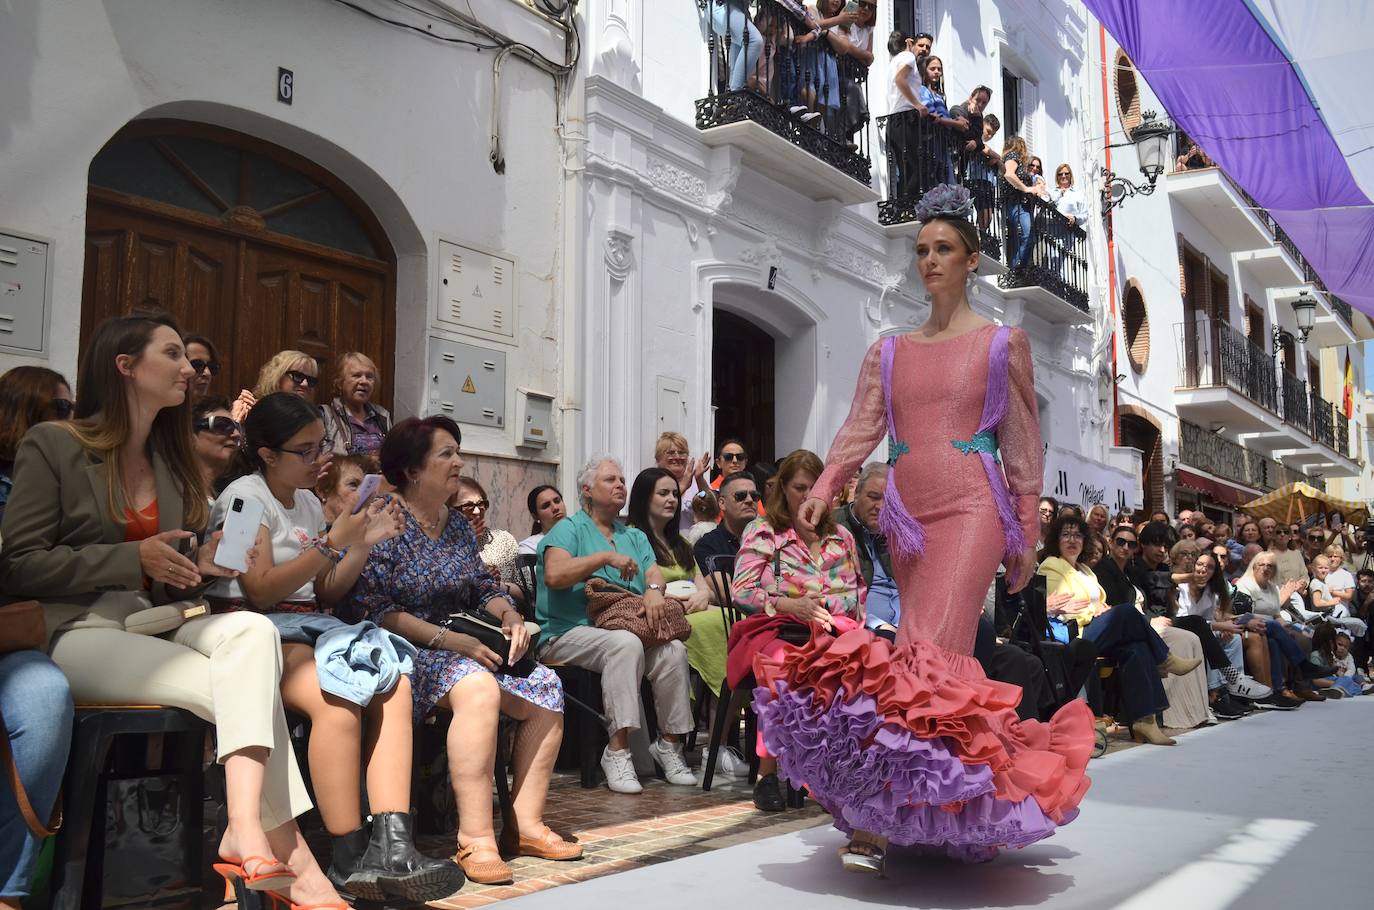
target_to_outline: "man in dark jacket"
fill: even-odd
[[[886,464],[875,462],[868,465],[861,471],[856,484],[853,502],[836,510],[833,516],[837,524],[846,527],[855,539],[862,575],[868,591],[865,607],[867,627],[890,641],[894,640],[900,616],[900,602],[886,542],[878,528],[878,518],[886,491],[888,468]]]

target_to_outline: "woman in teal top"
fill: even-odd
[[[617,518],[626,501],[626,484],[620,464],[609,456],[589,460],[579,474],[578,484],[583,510],[557,523],[539,544],[537,616],[546,637],[539,656],[546,664],[579,666],[600,674],[604,709],[609,718],[609,743],[600,763],[613,792],[636,793],[641,791],[628,746],[629,731],[639,727],[641,683],[646,678],[652,687],[660,737],[648,750],[669,783],[695,787],[696,779],[683,758],[682,739],[693,727],[688,691],[687,647],[676,639],[647,649],[636,635],[624,630],[601,629],[591,625],[586,611],[585,582],[594,575],[643,595],[645,611],[652,625],[660,621],[665,603],[665,577],[644,531],[623,525]]]

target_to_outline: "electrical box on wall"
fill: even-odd
[[[427,413],[443,414],[460,423],[504,429],[506,409],[506,353],[430,336],[427,402]]]
[[[553,403],[553,395],[528,389],[517,388],[517,406],[522,436],[519,445],[546,448],[552,437]]]
[[[515,338],[515,264],[514,260],[468,246],[441,240],[438,244],[436,290],[438,295],[436,318],[439,324],[465,333],[482,335],[498,341],[513,342]]]
[[[46,343],[51,265],[49,244],[41,240],[8,233],[0,232],[0,350],[33,356],[46,353]]]

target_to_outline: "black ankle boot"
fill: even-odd
[[[332,853],[331,862],[326,874],[331,883],[338,889],[353,891],[346,884],[357,868],[367,849],[371,835],[371,827],[365,823],[362,827],[346,835],[332,837]]]
[[[461,868],[449,859],[432,859],[418,852],[414,846],[411,814],[400,812],[387,812],[373,815],[371,835],[362,854],[340,886],[362,900],[381,902],[389,897],[402,898],[415,903],[422,903],[451,895],[463,886],[465,879]]]

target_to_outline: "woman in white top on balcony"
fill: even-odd
[[[1069,164],[1063,163],[1056,169],[1054,186],[1050,191],[1050,199],[1070,225],[1079,225],[1087,219],[1089,211],[1086,201],[1081,192],[1075,188],[1073,172]]]

